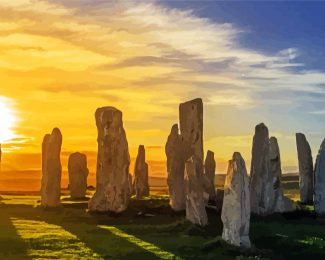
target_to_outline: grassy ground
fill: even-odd
[[[169,259],[304,259],[308,258],[325,259],[325,218],[315,218],[312,206],[307,206],[303,211],[287,214],[277,214],[263,218],[252,216],[250,234],[254,248],[249,251],[242,251],[227,245],[221,240],[222,226],[220,214],[208,209],[209,225],[205,229],[194,226],[185,220],[185,212],[175,213],[169,208],[165,188],[155,188],[152,197],[142,200],[132,199],[128,210],[120,215],[108,214],[91,214],[87,212],[87,199],[79,201],[74,201],[69,198],[65,189],[62,198],[62,207],[50,210],[41,209],[38,202],[39,197],[32,193],[26,194],[13,192],[3,196],[0,200],[0,259]],[[286,196],[295,200],[299,199],[297,177],[290,176],[282,180]],[[222,187],[223,180],[221,179],[218,187]]]
[[[0,259],[142,259],[242,259],[246,258],[283,259],[299,259],[304,258],[325,259],[325,218],[316,218],[310,208],[303,211],[289,214],[275,215],[263,218],[252,216],[250,235],[252,243],[257,247],[249,251],[241,251],[227,245],[221,241],[222,226],[220,215],[212,210],[208,211],[209,219],[209,226],[203,229],[192,225],[185,220],[184,212],[176,214],[168,207],[168,197],[161,195],[156,195],[144,200],[132,199],[129,209],[120,215],[106,214],[91,214],[87,212],[87,201],[71,201],[68,197],[63,198],[61,208],[45,210],[38,206],[38,196],[2,195],[3,199],[0,203]]]

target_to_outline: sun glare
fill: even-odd
[[[12,107],[12,102],[8,98],[0,96],[0,143],[7,141],[15,137],[15,133],[14,133],[13,129],[17,120]]]

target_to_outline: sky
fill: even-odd
[[[67,158],[71,152],[79,151],[87,153],[92,183],[95,175],[97,136],[94,115],[96,108],[103,106],[114,106],[122,111],[131,157],[134,162],[139,143],[145,145],[151,176],[166,176],[164,147],[172,125],[178,122],[178,103],[199,97],[204,101],[204,150],[214,150],[217,163],[217,173],[225,173],[227,162],[235,151],[241,152],[249,169],[251,157],[251,148],[255,125],[263,121],[269,127],[270,135],[278,137],[284,173],[298,170],[295,137],[296,131],[305,133],[315,156],[325,133],[325,44],[324,17],[325,3],[319,2],[171,1],[121,1],[85,0],[78,1],[54,0],[0,0],[0,139],[3,149],[2,170],[0,181],[0,190],[10,182],[13,186],[18,181],[34,189],[39,183],[41,162],[41,143],[44,135],[59,126],[63,135],[62,161],[65,172]]]

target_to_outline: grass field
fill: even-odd
[[[154,195],[147,199],[141,200],[132,199],[128,210],[121,214],[90,214],[87,210],[87,200],[81,201],[71,201],[68,196],[62,196],[62,207],[56,209],[46,210],[38,206],[39,196],[3,195],[0,204],[0,259],[142,259],[243,259],[247,258],[262,259],[325,259],[325,218],[315,218],[311,206],[302,211],[288,214],[277,214],[263,218],[252,216],[250,234],[254,248],[249,251],[242,251],[227,245],[221,241],[222,225],[220,214],[208,209],[209,224],[205,229],[194,226],[185,220],[185,212],[175,214],[168,205],[168,197],[163,195],[160,189]],[[293,197],[297,197],[297,190],[292,189],[286,191]]]

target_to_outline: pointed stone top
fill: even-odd
[[[179,129],[178,124],[174,124],[171,129],[171,134],[174,134],[172,135],[177,134],[178,136],[179,132]]]
[[[55,127],[52,131],[51,135],[54,136],[62,136],[61,132],[59,128]]]
[[[207,153],[206,157],[214,157],[214,152],[210,150],[208,150]]]
[[[265,128],[268,132],[268,129],[266,125],[262,122],[263,123],[261,123],[257,125],[256,124],[255,131],[261,130],[265,130]]]

